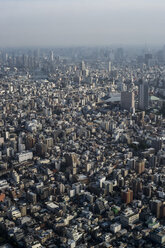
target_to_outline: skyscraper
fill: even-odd
[[[109,60],[108,65],[108,71],[110,74],[111,70],[111,62]]]
[[[123,202],[127,204],[131,203],[133,200],[133,191],[129,189],[124,189],[126,190],[122,190],[121,194]]]
[[[139,86],[139,102],[138,100],[139,109],[143,110],[147,110],[149,107],[149,90],[148,83],[146,82],[142,82]]]
[[[85,62],[83,61],[81,61],[80,68],[83,72],[86,68],[85,65]]]
[[[52,51],[50,51],[50,61],[53,62],[54,60],[54,52]]]
[[[122,108],[127,110],[130,111],[133,109],[134,109],[135,105],[134,96],[134,92],[130,92],[126,91],[125,92],[121,92],[121,106]]]

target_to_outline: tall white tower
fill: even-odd
[[[86,69],[85,64],[84,60],[83,62],[82,60],[80,67],[81,70],[84,71]]]
[[[110,60],[108,63],[108,72],[110,73],[112,68],[110,67],[112,67],[111,62]]]

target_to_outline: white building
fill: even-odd
[[[121,216],[120,219],[122,225],[126,226],[136,223],[139,219],[139,213],[133,213],[135,212],[131,209],[126,209]]]
[[[21,152],[23,153],[19,153],[18,156],[18,161],[21,162],[26,161],[30,159],[30,161],[33,157],[33,153],[31,152]]]
[[[9,188],[9,185],[7,181],[5,180],[0,180],[0,190],[7,188]]]
[[[12,172],[12,177],[16,183],[19,183],[20,182],[20,178],[17,172],[15,171]]]
[[[121,224],[117,223],[115,223],[110,226],[110,230],[114,233],[116,233],[120,231],[121,229]]]

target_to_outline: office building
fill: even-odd
[[[149,107],[149,87],[147,82],[143,82],[143,83],[139,85],[139,102],[138,100],[139,109],[143,110],[147,110]]]
[[[131,92],[125,91],[123,92],[121,92],[121,106],[122,108],[127,110],[129,111],[133,110],[135,106],[134,93],[135,92]]]
[[[133,191],[129,189],[125,189],[127,190],[123,190],[122,193],[122,199],[124,202],[124,203],[128,204],[132,202],[133,200]]]

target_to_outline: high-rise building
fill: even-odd
[[[132,183],[133,193],[133,194],[135,200],[139,195],[140,197],[140,195],[142,192],[143,185],[141,181],[137,179],[135,179],[135,181],[134,179]]]
[[[134,92],[130,92],[126,91],[125,92],[121,92],[121,106],[122,108],[127,110],[129,111],[135,108]]]
[[[19,209],[20,207],[21,216],[23,217],[27,215],[27,208],[26,203],[24,203],[21,205],[20,205]]]
[[[108,72],[111,72],[111,62],[109,60],[108,65]]]
[[[72,173],[75,175],[77,172],[78,158],[76,153],[67,153],[64,155],[66,162],[66,166],[73,168],[72,169]]]
[[[143,110],[147,110],[149,107],[149,87],[147,82],[144,82],[140,84],[139,87],[139,100],[138,105],[139,103],[139,109]]]
[[[133,200],[133,191],[129,189],[125,189],[127,190],[122,190],[122,195],[121,193],[122,199],[124,202],[124,203],[128,204],[132,202]]]
[[[157,218],[160,218],[160,213],[162,212],[160,212],[162,204],[163,203],[159,200],[154,200],[150,202],[151,208],[152,213],[156,215]]]
[[[83,72],[86,68],[85,65],[85,62],[83,61],[81,61],[80,68]]]
[[[123,48],[118,48],[116,51],[115,56],[116,60],[121,61],[122,61],[124,57],[124,53]]]
[[[139,174],[143,173],[145,169],[145,160],[139,160],[141,161],[136,161],[135,168],[136,173]]]
[[[160,209],[160,214],[163,219],[165,216],[165,204],[163,203]]]
[[[148,53],[146,54],[145,55],[145,64],[148,65],[149,65],[149,63],[152,58],[152,54]]]
[[[54,60],[54,52],[52,51],[50,51],[50,61],[53,62]]]

